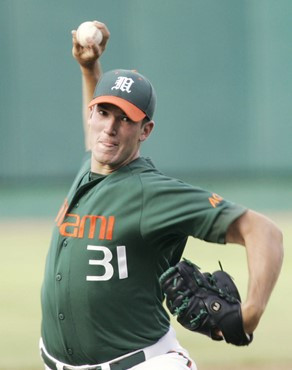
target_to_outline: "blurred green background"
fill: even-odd
[[[155,131],[144,149],[145,155],[150,155],[161,169],[175,174],[195,176],[199,174],[222,176],[233,174],[266,175],[272,172],[286,176],[292,171],[291,121],[292,107],[291,28],[292,2],[288,0],[147,0],[90,0],[84,1],[70,0],[0,0],[0,20],[1,59],[0,63],[1,99],[1,162],[0,167],[1,179],[8,181],[41,181],[47,179],[58,182],[63,178],[71,178],[79,164],[83,149],[80,106],[81,82],[78,65],[71,56],[71,30],[86,20],[97,19],[105,22],[111,32],[111,40],[102,59],[104,70],[119,68],[137,69],[151,80],[156,88],[158,96]]]
[[[291,305],[291,260],[292,158],[291,92],[292,88],[292,0],[85,0],[0,0],[0,247],[1,253],[0,370],[41,369],[37,348],[40,321],[39,296],[45,257],[54,217],[79,166],[83,153],[81,110],[81,80],[78,66],[71,54],[71,31],[84,21],[96,19],[106,23],[111,33],[111,38],[102,60],[104,71],[116,68],[137,69],[151,80],[157,90],[158,102],[155,118],[156,126],[150,139],[143,145],[142,154],[150,157],[162,171],[192,183],[205,187],[239,203],[271,215],[283,230],[287,249],[283,273],[266,317],[258,334],[259,338],[252,348],[240,351],[202,338],[195,338],[178,328],[181,339],[204,370],[209,366],[236,369],[237,364],[248,370],[260,365],[263,369],[282,368],[292,369],[292,356],[289,335],[292,329],[288,309]],[[232,268],[244,291],[246,276],[243,251],[204,247],[199,242],[196,248],[189,248],[192,257],[208,269],[216,269],[217,253],[225,253],[223,263],[227,268]]]

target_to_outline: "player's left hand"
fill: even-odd
[[[73,46],[72,49],[72,53],[73,57],[77,60],[81,67],[88,69],[93,69],[96,63],[100,57],[103,53],[105,49],[110,36],[110,32],[105,24],[97,21],[93,21],[96,27],[102,32],[103,36],[102,42],[97,45],[95,44],[89,47],[84,47],[79,44],[77,40],[76,34],[76,30],[72,30],[72,42]]]
[[[192,331],[207,335],[214,340],[224,340],[229,343],[239,346],[247,345],[251,343],[253,338],[252,331],[245,331],[241,308],[241,300],[239,292],[231,276],[223,270],[212,273],[201,273],[198,266],[185,259],[174,266],[169,268],[160,278],[161,286],[166,298],[166,304],[171,313],[177,317],[177,321],[184,327]]]

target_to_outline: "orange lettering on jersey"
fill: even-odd
[[[89,229],[88,238],[93,239],[94,237],[96,226],[96,221],[98,218],[101,222],[100,224],[99,235],[99,239],[105,239],[106,226],[107,222],[106,218],[103,216],[87,215],[83,217],[82,217],[79,230],[78,237],[79,238],[83,238],[84,236],[84,232],[86,221],[88,218],[90,221],[90,225]]]
[[[69,206],[67,198],[65,198],[64,202],[61,207],[59,211],[55,220],[55,223],[56,221],[58,227],[60,226],[64,219],[64,218]]]
[[[112,240],[113,234],[114,225],[115,221],[115,217],[113,216],[109,216],[107,226],[106,239],[108,240]]]
[[[55,220],[60,233],[63,236],[71,237],[76,238],[84,238],[85,231],[86,225],[90,224],[87,237],[91,239],[95,238],[96,230],[98,227],[98,238],[102,240],[112,240],[113,236],[115,221],[115,217],[111,216],[107,217],[99,215],[86,215],[81,218],[80,215],[71,213],[66,213],[69,207],[68,201],[66,198],[61,207]],[[65,217],[70,219],[65,221]]]
[[[217,206],[223,199],[222,197],[215,193],[213,193],[211,197],[208,198],[210,203],[212,206],[212,207],[216,208]]]
[[[61,235],[71,237],[77,237],[78,233],[78,230],[80,222],[80,216],[76,214],[68,214],[65,216],[75,218],[75,222],[65,222],[61,224],[59,228],[60,232]],[[71,227],[72,228],[73,226],[73,233],[72,231],[70,232],[66,230],[66,229]]]

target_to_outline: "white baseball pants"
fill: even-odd
[[[176,338],[175,330],[172,328],[155,344],[145,348],[143,350],[146,360],[143,362],[128,369],[135,370],[197,370],[195,362],[191,360],[187,351],[183,348],[180,345]],[[102,370],[110,370],[110,363],[117,359],[113,359],[113,360],[103,364],[99,364]],[[91,367],[85,366],[69,366],[71,370],[78,370],[87,369]],[[63,370],[62,363],[58,362],[58,369]],[[50,368],[45,365],[45,370],[51,370]],[[129,355],[130,354],[120,357],[120,359]],[[48,353],[47,355],[53,359]]]

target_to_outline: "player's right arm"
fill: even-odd
[[[100,58],[106,47],[110,34],[105,24],[97,21],[94,21],[97,28],[101,30],[103,37],[101,44],[90,47],[82,47],[78,42],[76,36],[76,30],[72,30],[72,44],[73,42],[72,53],[73,57],[76,59],[80,66],[82,78],[82,109],[83,123],[85,146],[86,151],[90,150],[89,140],[88,135],[88,124],[89,112],[88,103],[92,100],[95,88],[98,81],[102,73]]]

